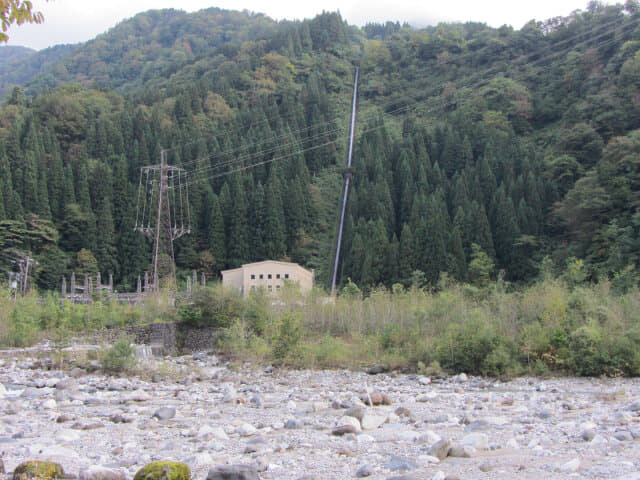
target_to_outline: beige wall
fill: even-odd
[[[242,291],[244,296],[248,296],[251,291],[262,287],[268,293],[277,294],[287,280],[297,282],[300,286],[302,292],[309,291],[313,286],[313,273],[305,269],[294,263],[270,261],[266,261],[243,265],[241,268],[221,272],[223,277],[223,285],[228,286],[232,286]]]

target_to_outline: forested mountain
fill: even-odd
[[[261,259],[290,259],[316,269],[319,282],[327,282],[343,180],[349,112],[355,66],[362,68],[352,192],[347,213],[341,278],[365,287],[425,281],[435,284],[443,271],[460,281],[472,281],[493,262],[509,281],[524,282],[536,277],[545,256],[561,268],[571,256],[583,260],[591,277],[612,276],[634,282],[640,245],[640,27],[637,1],[623,6],[603,6],[595,2],[568,17],[529,23],[519,30],[474,23],[440,25],[420,30],[394,23],[359,28],[347,25],[337,13],[325,13],[304,22],[275,22],[261,15],[209,9],[191,15],[170,10],[143,13],[85,44],[8,95],[0,111],[0,220],[0,245],[5,269],[17,251],[32,251],[40,263],[36,278],[42,288],[57,288],[60,277],[68,271],[114,273],[116,282],[129,289],[151,260],[149,242],[134,230],[141,166],[158,163],[161,149],[168,149],[168,162],[188,170],[192,232],[175,243],[179,271],[197,268],[212,276],[222,269]]]
[[[12,88],[17,85],[24,86],[35,76],[49,72],[52,68],[54,72],[58,72],[60,67],[56,68],[58,63],[73,52],[75,45],[58,45],[39,51],[37,51],[23,47],[4,46],[0,47],[0,97],[4,97],[9,94]],[[54,77],[51,75],[40,80],[45,83],[47,79],[51,80]],[[47,86],[54,86],[55,83]]]

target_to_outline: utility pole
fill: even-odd
[[[20,272],[19,277],[19,288],[20,292],[23,296],[27,293],[28,289],[29,270],[32,265],[37,266],[38,262],[33,258],[29,254],[27,256],[18,260],[17,263],[19,267]]]
[[[339,221],[337,232],[332,269],[331,286],[330,292],[331,296],[335,295],[340,256],[343,234],[344,223],[352,175],[351,171],[354,142],[356,123],[357,99],[358,92],[359,68],[356,67],[355,74],[350,125],[350,130],[347,157],[347,170],[344,175],[345,181],[342,198]]]
[[[153,240],[152,281],[151,290],[158,292],[162,278],[174,289],[176,285],[176,277],[174,251],[173,244],[174,240],[190,232],[190,221],[186,172],[183,168],[167,165],[167,150],[161,150],[160,155],[160,164],[142,167],[141,169],[135,230],[144,234]],[[144,176],[144,191],[142,193]],[[144,195],[141,202],[141,194]]]

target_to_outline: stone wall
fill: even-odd
[[[174,355],[213,350],[215,338],[218,330],[214,328],[198,328],[172,323],[151,323],[153,324],[130,326],[110,330],[101,335],[99,339],[108,343],[112,343],[122,335],[130,336],[136,344],[151,346],[154,353],[161,355]]]

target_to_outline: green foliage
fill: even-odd
[[[278,361],[285,361],[289,356],[293,356],[302,338],[303,330],[303,318],[301,314],[297,313],[283,313],[278,320],[278,325],[275,337],[273,339],[273,356]]]
[[[56,463],[47,461],[27,461],[20,464],[14,469],[13,476],[14,480],[29,480],[33,479],[48,480],[63,478],[65,474],[62,466]]]
[[[39,288],[52,289],[69,268],[114,275],[117,288],[131,290],[150,261],[150,244],[133,230],[140,166],[156,163],[161,148],[169,148],[169,163],[202,173],[211,171],[207,158],[216,158],[216,179],[200,178],[190,188],[191,234],[175,243],[178,270],[200,269],[213,278],[225,269],[268,258],[292,260],[316,270],[316,280],[327,286],[332,256],[345,146],[341,135],[348,122],[354,62],[361,64],[359,115],[366,122],[356,139],[352,183],[345,224],[339,284],[366,292],[383,284],[436,288],[443,272],[458,281],[469,281],[479,296],[496,271],[513,284],[533,283],[542,256],[549,255],[559,266],[572,257],[582,259],[587,280],[611,279],[617,292],[635,288],[640,257],[640,161],[639,45],[637,39],[637,6],[630,2],[525,25],[520,31],[477,24],[443,24],[419,29],[392,23],[349,28],[338,13],[325,12],[311,20],[275,22],[263,15],[210,8],[193,14],[167,9],[146,12],[124,21],[101,37],[75,47],[58,47],[35,53],[5,51],[0,54],[0,94],[7,97],[0,109],[0,253],[0,267],[7,269],[13,248],[30,252],[42,263],[36,277]],[[425,97],[425,85],[441,85],[440,100],[425,114],[399,115],[410,106],[406,99]],[[620,28],[614,39],[578,42],[615,21]],[[251,169],[224,176],[239,154]],[[197,324],[206,313],[197,308],[183,314]],[[229,326],[237,316],[220,314],[220,325]],[[539,53],[556,52],[543,66]]]
[[[101,363],[104,370],[109,373],[121,373],[130,369],[135,365],[134,351],[131,345],[131,339],[125,336],[123,336],[116,340],[112,346],[102,355]]]
[[[471,259],[468,268],[468,275],[470,282],[479,287],[483,287],[487,286],[491,278],[494,268],[494,264],[490,257],[486,253],[482,251],[480,246],[474,243],[472,247]]]
[[[216,327],[223,328],[228,327],[232,324],[234,320],[243,316],[245,311],[245,305],[240,296],[236,291],[223,288],[220,284],[202,289],[198,289],[194,292],[192,300],[189,304],[184,305],[179,308],[178,314],[181,321],[189,325],[199,327]],[[251,316],[256,316],[254,312]],[[256,324],[260,324],[259,319]]]
[[[137,471],[133,480],[191,480],[191,473],[189,467],[184,463],[169,461],[154,461],[144,466]]]

